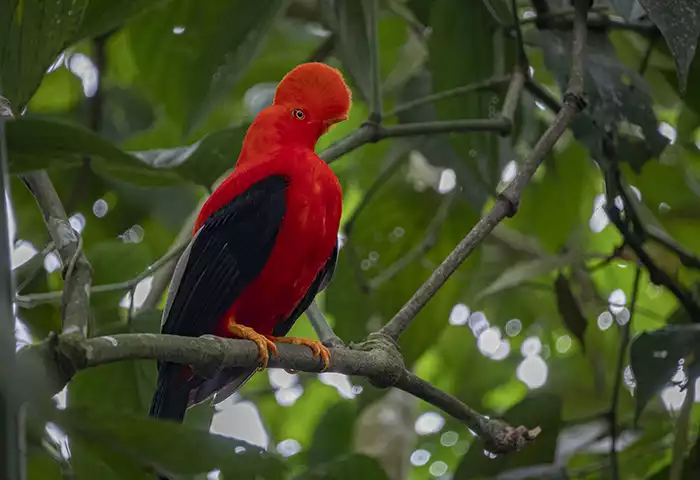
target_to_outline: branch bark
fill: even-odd
[[[50,393],[57,393],[79,370],[119,361],[152,359],[189,365],[200,375],[209,376],[222,369],[233,367],[252,367],[258,365],[258,349],[252,341],[208,336],[194,338],[171,335],[139,334],[122,334],[88,339],[70,335],[55,335],[39,344],[28,346],[19,351],[20,361],[39,363],[52,370],[47,373],[48,377],[56,380]],[[394,387],[408,392],[441,409],[462,422],[484,441],[486,448],[495,453],[503,453],[515,451],[536,438],[540,428],[530,430],[524,427],[514,428],[498,420],[492,420],[408,371],[404,366],[402,357],[395,342],[386,336],[374,333],[361,343],[330,348],[331,356],[329,368],[325,371],[366,377],[377,388]],[[323,366],[320,359],[314,359],[310,349],[299,345],[277,344],[279,355],[270,358],[268,368],[282,368],[295,371],[320,372]]]
[[[547,129],[524,162],[515,178],[500,195],[492,209],[474,227],[391,320],[379,332],[395,339],[399,337],[419,312],[457,269],[502,220],[515,214],[524,189],[546,155],[566,129],[575,115],[585,107],[583,95],[583,81],[584,49],[587,31],[586,22],[588,0],[576,0],[576,20],[574,26],[573,59],[569,84],[564,99],[564,104],[551,126]]]
[[[22,180],[34,196],[43,215],[49,233],[55,245],[62,262],[64,283],[61,308],[63,333],[78,333],[86,337],[88,332],[90,307],[89,302],[90,288],[92,280],[92,269],[82,250],[82,240],[80,236],[71,226],[63,206],[53,185],[47,173],[43,170],[22,175]]]

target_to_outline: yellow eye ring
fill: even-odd
[[[300,109],[294,109],[292,112],[293,117],[298,120],[303,120],[305,119],[305,115],[303,111]]]

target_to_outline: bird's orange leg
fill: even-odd
[[[229,318],[227,327],[230,334],[235,338],[250,340],[254,342],[257,345],[259,352],[258,358],[260,362],[259,370],[266,369],[269,359],[268,347],[274,356],[278,356],[278,351],[273,341],[266,336],[257,332],[252,328],[243,325],[237,324],[234,317]]]
[[[277,343],[288,343],[298,345],[304,345],[312,349],[314,360],[320,356],[324,364],[322,372],[326,370],[329,366],[330,358],[330,353],[328,348],[324,345],[321,342],[305,338],[291,337],[280,337],[266,336],[267,339]],[[289,373],[296,373],[295,371],[285,370]]]

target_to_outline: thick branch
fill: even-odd
[[[63,333],[79,333],[86,337],[88,328],[90,308],[89,295],[92,278],[92,269],[82,250],[82,240],[80,236],[70,225],[65,210],[49,177],[45,171],[36,171],[22,176],[23,181],[34,196],[43,215],[47,228],[62,261],[64,284],[61,306]]]
[[[577,20],[574,31],[573,60],[569,84],[564,100],[564,105],[557,115],[554,121],[537,143],[513,180],[502,193],[489,213],[481,219],[467,235],[391,320],[381,329],[381,333],[396,339],[405,330],[413,319],[447,280],[475,249],[479,244],[502,220],[515,214],[524,189],[543,159],[566,129],[573,118],[585,105],[583,98],[583,57],[587,31],[585,22],[588,0],[577,0]]]
[[[119,361],[152,359],[190,365],[201,375],[207,376],[223,368],[238,367],[252,367],[258,364],[258,350],[254,342],[209,336],[194,338],[171,335],[137,334],[123,334],[86,339],[63,335],[51,337],[43,343],[23,348],[20,352],[20,360],[26,362],[40,358],[46,367],[56,369],[48,374],[59,381],[51,386],[56,392],[79,370]],[[453,397],[407,371],[394,342],[383,335],[371,334],[366,341],[347,347],[332,347],[328,371],[366,377],[376,387],[395,387],[412,394],[432,404],[461,421],[480,436],[490,450],[499,453],[515,451],[537,436],[539,429],[529,431],[523,427],[515,429],[500,421],[488,419]],[[321,359],[314,359],[310,349],[298,345],[278,344],[279,356],[270,357],[269,367],[308,372],[320,372],[322,367]]]

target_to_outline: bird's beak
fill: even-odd
[[[348,119],[348,115],[347,114],[337,117],[333,118],[325,122],[328,127],[329,127],[337,123],[339,123]]]

